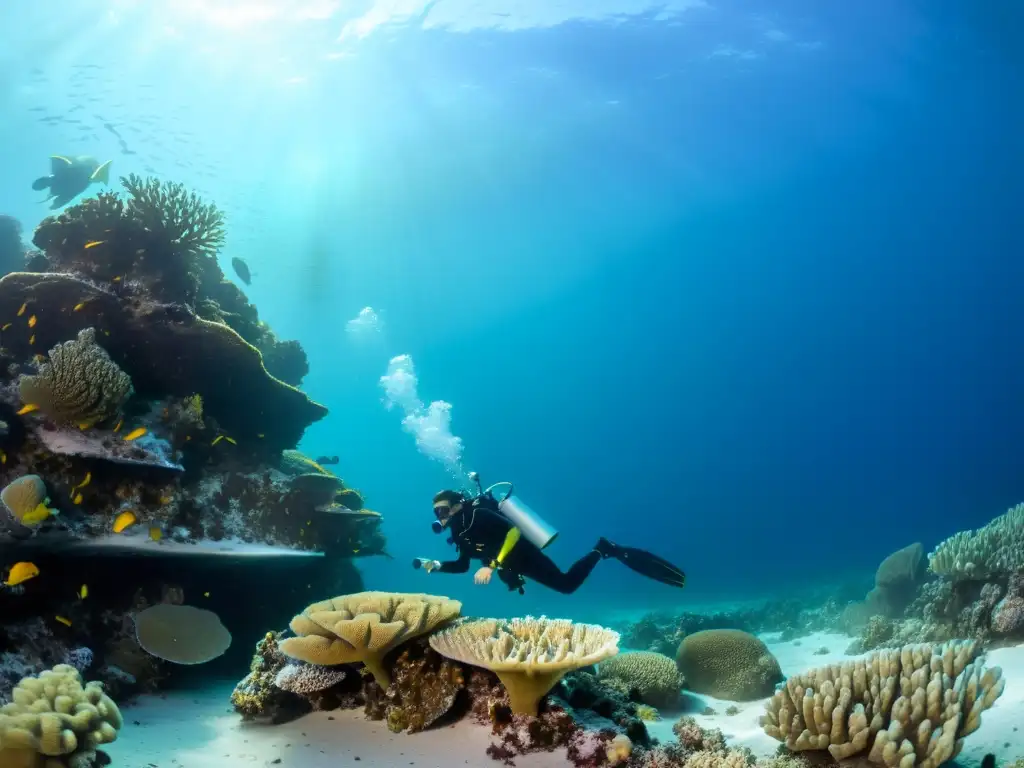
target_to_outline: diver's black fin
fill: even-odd
[[[685,575],[682,570],[660,557],[642,549],[615,545],[612,555],[625,565],[640,574],[670,586],[683,587],[685,583]]]
[[[981,768],[995,768],[996,763],[995,760],[995,755],[991,753],[984,755],[981,765]]]
[[[48,188],[51,184],[53,179],[52,176],[46,176],[38,178],[34,181],[32,185],[32,189],[36,191],[40,191]]]

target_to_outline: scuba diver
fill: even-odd
[[[474,583],[489,584],[495,571],[508,588],[523,594],[526,578],[564,594],[571,594],[578,589],[601,560],[613,558],[644,576],[671,586],[684,587],[685,575],[678,567],[647,551],[615,544],[602,537],[591,550],[563,572],[542,550],[559,535],[513,494],[510,482],[497,483],[486,490],[481,490],[478,475],[471,472],[470,479],[478,484],[478,492],[474,497],[456,490],[443,490],[434,496],[433,508],[436,519],[432,524],[434,533],[450,530],[449,543],[454,543],[460,556],[455,560],[442,562],[424,558],[414,559],[413,566],[429,572],[466,573],[473,559],[485,564],[475,572]],[[506,485],[509,489],[500,500],[493,493],[495,487]]]

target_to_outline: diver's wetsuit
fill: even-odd
[[[472,503],[467,503],[464,509],[452,518],[449,529],[459,553],[458,560],[442,562],[439,571],[446,573],[465,573],[474,559],[489,565],[497,559],[513,526],[508,520],[489,504],[484,497]],[[563,594],[573,593],[579,588],[603,556],[596,548],[575,562],[566,572],[562,572],[555,563],[534,544],[524,537],[520,537],[504,557],[498,570],[498,576],[511,589],[521,589],[523,576]]]

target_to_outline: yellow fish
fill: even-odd
[[[76,312],[81,311],[86,305],[88,303],[83,301],[79,303],[74,306],[73,311]]]
[[[140,427],[133,430],[124,437],[124,441],[132,441],[137,439],[143,436],[147,433],[147,428]]]
[[[128,510],[120,513],[115,519],[113,525],[113,532],[120,533],[137,522],[137,517],[132,511]]]
[[[90,241],[85,244],[84,249],[90,249],[96,247],[105,243],[107,241],[97,240],[93,240],[95,241]]]
[[[35,336],[34,334],[30,336],[29,341],[30,345],[33,345],[35,342]]]
[[[83,488],[89,485],[91,481],[91,472],[87,471],[87,472],[82,482],[78,484],[75,488]]]
[[[27,302],[21,306],[17,313],[19,317],[23,315],[27,308]]]
[[[48,519],[54,512],[43,503],[39,503],[34,509],[25,514],[20,518],[20,522],[24,525],[28,526],[37,525]]]
[[[66,617],[58,615],[56,614],[55,619],[62,624],[68,627],[72,627],[72,621]]]
[[[82,422],[81,422],[77,425],[80,430],[83,431],[91,427],[91,423],[86,421]]]
[[[224,439],[224,435],[219,435],[213,440],[211,444],[212,446],[216,446],[220,441]]]
[[[15,586],[39,575],[40,571],[34,563],[22,561],[12,566],[5,582],[6,586]]]
[[[76,493],[74,497],[73,498],[73,503],[77,505],[81,504],[83,500],[83,495],[80,493]]]
[[[5,331],[11,327],[12,323],[9,322],[0,327],[0,331]]]
[[[225,436],[225,440],[231,444],[233,445],[237,445],[237,441],[229,436]]]
[[[121,428],[123,424],[123,420],[119,420],[113,430],[113,432],[118,433]]]
[[[0,450],[0,464],[6,464],[7,460],[7,455],[4,451]]]
[[[117,276],[112,279],[112,282],[119,283],[117,282],[121,282],[122,278],[121,276]]]
[[[210,592],[206,591],[208,592],[204,592],[204,597],[208,597],[207,598],[210,596]]]
[[[164,505],[169,504],[173,501],[173,496],[169,495],[164,495],[159,498],[159,502]]]
[[[152,541],[157,542],[161,540],[162,536],[162,530],[158,527],[154,526],[149,528],[149,537]]]
[[[35,315],[31,315],[28,321],[28,324],[29,328],[34,328],[37,323],[37,316]]]
[[[17,415],[25,415],[29,413],[33,412],[39,409],[39,406],[35,404],[25,404],[18,412],[17,410]]]
[[[82,584],[79,591],[79,598],[84,599],[88,597],[89,591],[87,584]]]

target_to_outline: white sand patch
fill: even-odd
[[[136,703],[123,708],[125,723],[117,741],[104,748],[113,760],[113,766],[128,768],[399,768],[410,766],[417,768],[494,768],[501,765],[485,753],[491,740],[490,729],[463,721],[458,724],[411,735],[391,733],[383,722],[367,720],[361,709],[314,713],[282,725],[244,724],[229,703],[232,684],[219,684],[212,689],[143,697]],[[563,750],[514,758],[517,768],[564,768],[570,764]]]

